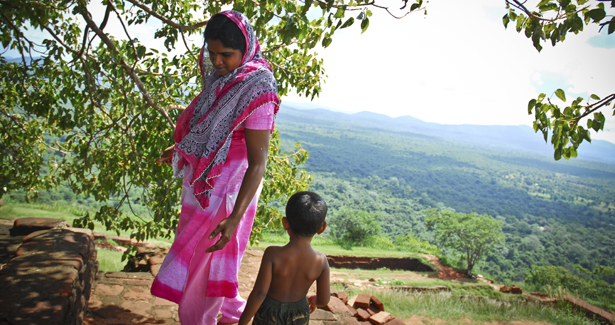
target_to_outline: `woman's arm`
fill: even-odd
[[[221,238],[212,246],[208,248],[206,252],[211,252],[222,249],[230,240],[234,233],[241,219],[253,198],[259,186],[266,167],[268,153],[270,130],[262,130],[244,129],[247,150],[248,166],[241,185],[234,208],[228,218],[222,220],[215,229],[209,236],[210,240],[214,238],[221,232]]]

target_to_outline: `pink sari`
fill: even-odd
[[[193,195],[193,188],[189,184],[189,177],[184,178],[182,196],[182,209],[175,240],[152,286],[152,294],[180,304],[191,271],[198,267],[199,263],[208,264],[209,278],[190,281],[204,281],[204,283],[196,284],[207,289],[202,296],[215,297],[235,297],[238,293],[237,275],[243,254],[245,251],[253,223],[261,188],[257,192],[241,220],[235,233],[231,240],[222,250],[207,254],[201,253],[214,244],[218,238],[210,239],[208,237],[222,219],[226,218],[232,212],[243,177],[248,166],[244,132],[243,129],[234,132],[228,156],[222,172],[217,181],[218,185],[212,194],[209,206],[203,211]],[[202,256],[200,261],[193,258],[197,253]],[[268,107],[262,107],[263,111],[272,110]],[[272,114],[268,125],[273,125]]]
[[[277,87],[269,66],[262,58],[253,28],[243,14],[234,11],[220,12],[235,22],[245,34],[247,47],[241,66],[223,77],[214,72],[205,77],[205,88],[192,102],[179,118],[175,132],[175,147],[173,166],[176,176],[183,177],[182,208],[174,242],[152,285],[151,291],[154,295],[180,304],[180,321],[190,324],[212,323],[219,310],[231,309],[229,319],[235,321],[241,313],[245,303],[238,294],[238,270],[250,236],[262,184],[252,199],[233,236],[223,249],[210,253],[204,252],[220,238],[208,239],[209,235],[222,220],[228,217],[233,210],[248,164],[244,128],[272,131],[279,104],[279,100],[276,93]],[[225,297],[210,303],[209,297]],[[226,297],[230,307],[222,304]],[[189,315],[182,319],[182,310],[187,310],[183,315]],[[209,309],[209,305],[222,306]],[[202,67],[203,49],[200,58]]]

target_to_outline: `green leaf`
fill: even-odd
[[[539,103],[543,101],[546,96],[544,93],[540,93],[537,99],[537,100]]]
[[[555,150],[554,155],[554,159],[557,161],[561,159],[562,157],[562,150],[563,149],[559,148]]]
[[[361,23],[361,28],[363,34],[367,29],[369,26],[369,19],[368,18],[364,19]]]
[[[417,3],[413,3],[410,8],[410,11],[413,11],[419,8],[420,6],[421,5]]]
[[[306,0],[302,9],[302,15],[305,15],[311,6],[313,2],[313,0]]]
[[[350,26],[354,23],[354,19],[355,18],[351,17],[345,22],[344,23],[341,27],[341,29],[346,28]]]
[[[556,96],[561,100],[564,102],[566,101],[565,92],[561,89],[557,89],[555,92]]]
[[[507,14],[505,14],[502,19],[503,19],[503,24],[506,29],[510,20],[509,17],[509,15]]]
[[[545,4],[549,3],[550,0],[541,0],[537,5],[537,7],[540,7],[545,5]]]
[[[613,17],[609,23],[608,26],[608,34],[613,34],[611,33],[615,32],[615,17]]]
[[[594,23],[598,23],[599,22],[606,16],[606,12],[602,9],[596,8],[585,13],[585,17],[587,18],[588,17],[592,19]]]
[[[325,48],[329,46],[331,44],[332,40],[330,37],[325,37],[324,39],[323,37],[322,46]]]
[[[528,103],[528,114],[531,114],[533,109],[537,102],[536,99],[531,99]]]
[[[593,99],[598,100],[600,100],[600,97],[594,94],[593,93],[590,97]]]
[[[334,18],[339,18],[337,19],[343,18],[345,13],[345,8],[343,7],[339,7],[341,8],[338,8],[334,16]]]

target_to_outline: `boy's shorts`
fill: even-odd
[[[252,324],[255,325],[269,325],[273,324],[280,325],[288,324],[299,325],[306,325],[309,323],[310,309],[308,301],[306,297],[299,301],[291,303],[281,303],[267,296],[258,310],[255,315]]]

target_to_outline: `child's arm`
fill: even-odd
[[[317,285],[316,306],[321,307],[327,305],[330,299],[330,274],[329,267],[326,255],[322,254],[324,261],[323,269],[321,275],[317,279]]]
[[[271,283],[273,266],[272,259],[272,251],[269,246],[265,251],[261,263],[258,275],[252,291],[249,296],[246,306],[239,320],[239,325],[243,325],[248,324],[259,308],[267,295]]]

